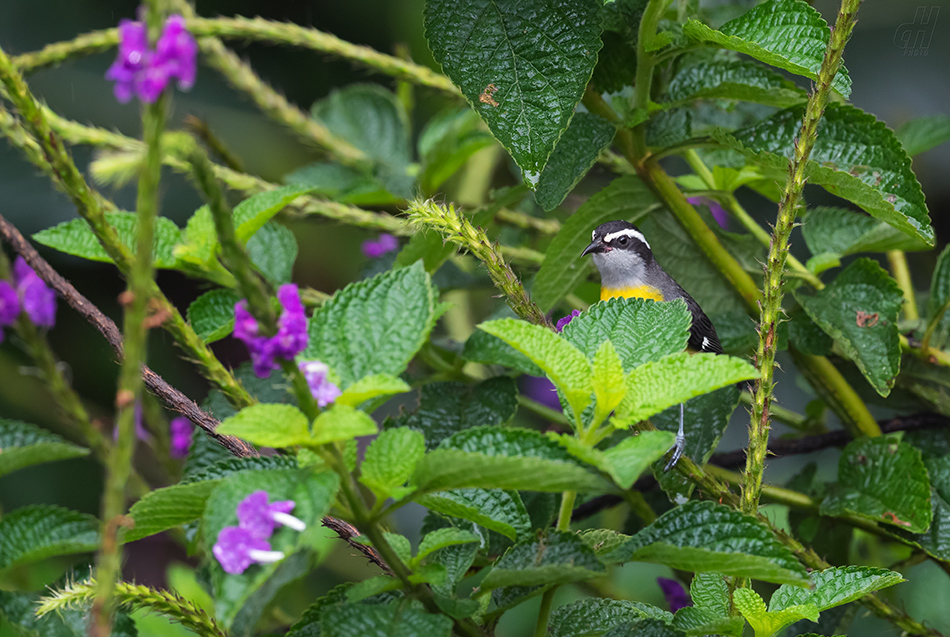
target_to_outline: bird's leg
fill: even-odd
[[[671,448],[672,454],[670,459],[664,469],[665,472],[673,468],[684,453],[685,447],[684,414],[684,403],[680,403],[680,414],[679,425],[674,444]]]

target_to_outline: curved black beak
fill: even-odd
[[[598,253],[602,253],[606,251],[602,241],[600,240],[593,240],[587,247],[583,252],[581,256],[586,256],[590,254]]]

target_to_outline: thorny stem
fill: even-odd
[[[758,347],[755,360],[761,374],[755,385],[749,436],[749,443],[742,497],[742,510],[749,515],[757,511],[765,463],[770,425],[769,409],[773,396],[776,343],[776,328],[781,319],[784,275],[790,235],[794,225],[801,196],[805,183],[805,173],[811,151],[817,137],[817,129],[829,97],[832,81],[839,69],[845,45],[850,37],[861,0],[842,0],[836,24],[832,31],[816,85],[809,96],[800,133],[796,139],[788,175],[775,226],[765,269],[764,297],[761,306]]]
[[[543,637],[547,634],[547,630],[550,614],[553,604],[554,596],[558,590],[558,586],[554,585],[546,589],[542,597],[535,633],[535,637]],[[556,525],[557,531],[569,531],[573,511],[577,493],[573,491],[567,491],[562,493],[562,498]]]

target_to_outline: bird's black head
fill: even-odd
[[[630,253],[637,256],[644,262],[652,260],[652,254],[648,243],[642,233],[631,223],[621,220],[605,222],[592,231],[592,240],[581,256],[591,255],[604,255],[616,250]]]

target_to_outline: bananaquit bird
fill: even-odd
[[[649,244],[642,233],[631,223],[620,220],[602,224],[592,232],[592,242],[584,251],[582,257],[590,254],[601,275],[601,300],[617,297],[628,298],[635,297],[663,301],[684,300],[692,317],[687,347],[694,352],[724,353],[713,324],[698,304],[655,260]],[[679,426],[671,457],[665,469],[671,469],[682,455],[685,447],[684,418],[684,405],[680,404]]]

